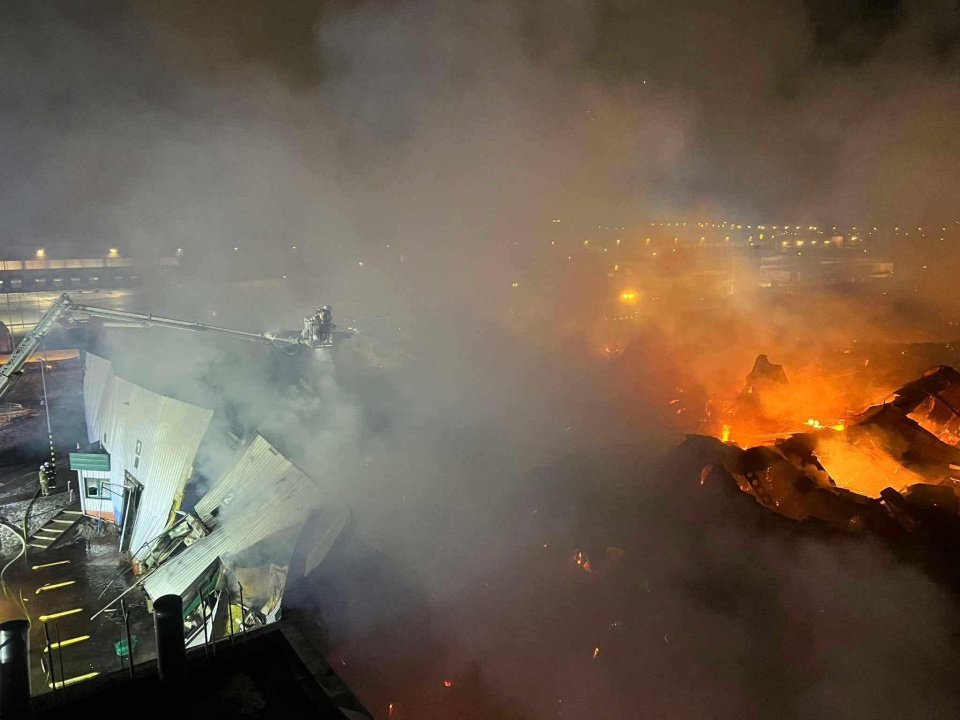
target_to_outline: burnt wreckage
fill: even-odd
[[[796,521],[815,519],[847,532],[870,532],[891,538],[943,529],[960,542],[960,372],[949,366],[938,366],[891,394],[886,400],[836,426],[813,425],[808,431],[783,434],[770,444],[744,448],[716,437],[692,436],[687,441],[700,444],[714,460],[702,470],[701,483],[723,481],[732,482],[766,508]],[[760,356],[740,397],[754,403],[757,393],[788,381],[782,369]]]

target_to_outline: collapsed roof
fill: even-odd
[[[166,594],[185,594],[198,577],[214,562],[228,555],[235,556],[267,538],[290,528],[296,537],[313,511],[320,507],[321,494],[316,482],[280,453],[261,436],[257,434],[239,454],[234,462],[197,504],[194,512],[211,532],[192,543],[181,552],[149,574],[143,582],[145,591],[154,599]],[[311,547],[314,557],[313,565],[304,569],[308,573],[330,548],[349,520],[347,510],[326,508],[314,517],[317,524],[315,541]],[[292,541],[278,559],[287,566],[293,553]]]
[[[220,590],[227,590],[226,612],[233,605],[241,615],[251,608],[252,578],[266,578],[264,592],[256,595],[271,609],[265,621],[278,617],[281,596],[288,574],[306,575],[324,559],[349,521],[348,510],[321,505],[320,485],[259,434],[249,439],[191,512],[183,513],[180,507],[196,455],[214,412],[158,394],[116,376],[110,362],[88,353],[84,381],[84,404],[89,441],[100,444],[109,454],[103,480],[97,479],[113,506],[112,520],[121,528],[121,550],[129,550],[142,577],[142,588],[152,600],[173,593],[185,599],[185,608],[197,600],[198,591],[209,598],[201,602],[219,604]],[[241,575],[246,586],[239,604],[233,598]]]
[[[173,512],[178,508],[199,447],[213,416],[212,411],[150,391],[115,375],[110,362],[88,352],[83,386],[84,408],[89,442],[101,444],[112,457],[108,487],[116,522],[123,530],[123,547],[135,552],[154,540],[167,526]],[[126,505],[132,504],[130,489],[136,487],[136,506],[129,519],[125,517]]]

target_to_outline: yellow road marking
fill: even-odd
[[[70,560],[63,560],[45,564],[37,565],[32,566],[32,570],[37,570],[60,565],[66,564],[70,564]]]
[[[75,584],[76,580],[70,580],[62,582],[53,584],[48,584],[40,587],[36,589],[36,594],[39,594],[44,591],[55,589]]]
[[[86,640],[90,639],[90,635],[84,635],[57,642],[52,643],[44,649],[45,653],[51,650],[55,650],[59,648],[77,644]]]
[[[46,622],[50,620],[56,619],[70,615],[82,612],[82,608],[78,608],[51,614],[49,615],[42,615],[38,617],[41,622]]]
[[[70,685],[98,676],[100,672],[92,672],[86,674],[69,678],[63,681],[57,681],[56,684],[59,689],[65,686]],[[48,687],[53,688],[55,683],[48,683]]]

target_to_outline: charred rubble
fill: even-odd
[[[938,366],[892,393],[886,400],[834,427],[814,427],[777,438],[770,444],[743,447],[720,438],[692,434],[686,440],[687,448],[711,460],[701,472],[701,483],[727,483],[752,496],[764,508],[796,521],[814,521],[850,533],[870,533],[892,540],[916,540],[928,544],[932,542],[948,553],[960,550],[960,372],[949,366]],[[762,388],[789,382],[782,368],[760,355],[738,400],[753,402]]]

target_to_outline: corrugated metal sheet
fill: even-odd
[[[227,509],[233,501],[246,492],[258,489],[258,483],[271,482],[293,467],[293,463],[273,448],[262,436],[257,435],[238,455],[233,465],[229,467],[215,484],[197,503],[193,511],[208,525],[213,522],[212,511],[222,504]]]
[[[202,511],[208,521],[212,520],[211,511],[219,505],[218,525],[211,534],[194,543],[181,553],[158,568],[144,582],[144,589],[153,599],[169,593],[182,594],[199,575],[218,557],[228,554],[236,554],[269,536],[291,526],[302,525],[310,511],[320,504],[320,494],[315,482],[258,435],[241,453],[237,461],[227,470],[214,487],[197,505],[198,512]],[[327,526],[321,537],[329,539],[329,547],[348,522],[348,512],[332,510],[321,515],[321,521]]]
[[[131,537],[130,549],[136,551],[161,533],[165,528],[175,501],[182,493],[198,448],[212,418],[213,412],[147,390],[114,375],[109,362],[88,354],[84,390],[88,428],[91,441],[99,439],[111,455],[110,483],[115,491],[120,491],[127,471],[144,487]],[[113,494],[114,511],[118,523],[122,523],[121,495]]]
[[[88,434],[88,442],[102,442],[104,438],[104,426],[106,409],[110,403],[114,376],[112,365],[109,361],[87,352],[85,360],[85,369],[83,389],[85,416]]]

